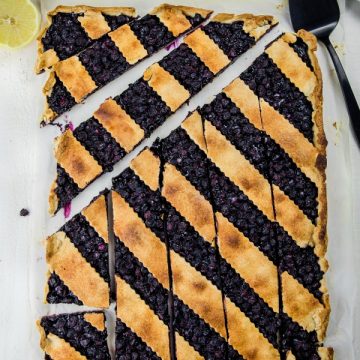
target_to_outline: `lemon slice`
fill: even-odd
[[[37,9],[30,0],[0,0],[0,44],[15,48],[23,46],[31,42],[36,36],[38,32],[40,23],[40,15]]]

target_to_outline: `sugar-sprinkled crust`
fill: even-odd
[[[92,39],[98,38],[111,30],[105,21],[102,15],[103,14],[115,16],[120,15],[125,15],[131,17],[136,17],[136,10],[131,7],[95,7],[83,5],[73,6],[65,6],[61,5],[58,6],[47,14],[47,25],[43,27],[37,38],[38,48],[37,52],[38,54],[35,68],[35,72],[39,73],[52,66],[60,60],[54,49],[45,50],[43,45],[42,40],[48,30],[51,26],[53,21],[53,17],[57,15],[58,13],[81,14],[80,21],[86,31],[87,28],[89,37]]]

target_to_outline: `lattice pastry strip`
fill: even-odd
[[[46,69],[51,67],[60,61],[68,58],[80,52],[92,44],[95,40],[125,24],[130,22],[136,18],[136,9],[129,7],[95,7],[82,5],[76,6],[64,6],[60,5],[48,13],[47,18],[48,23],[41,31],[38,37],[38,55],[35,69],[36,73],[41,73]]]
[[[116,78],[133,66],[162,48],[168,45],[181,35],[192,30],[208,18],[212,12],[204,9],[163,4],[159,6],[143,17],[121,26],[101,37],[79,53],[61,61],[55,64],[44,87],[43,91],[46,98],[46,105],[42,120],[43,124],[53,121],[56,117],[69,110],[76,104],[82,102],[87,96]]]
[[[273,18],[268,16],[232,15],[218,14],[204,27],[196,30],[185,38],[182,44],[159,62],[149,67],[142,78],[132,84],[121,94],[104,102],[89,120],[84,121],[75,129],[73,134],[68,130],[56,140],[55,154],[58,165],[58,175],[50,193],[50,213],[55,213],[102,173],[111,170],[113,166],[159,126],[175,111],[213,79],[220,69],[215,70],[212,65],[214,52],[229,60],[222,66],[221,70],[255,43],[257,39],[271,29],[278,22]],[[257,29],[255,37],[249,36]]]

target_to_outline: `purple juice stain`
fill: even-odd
[[[65,219],[69,217],[71,213],[71,202],[70,202],[66,204],[65,203],[64,210],[64,215]]]

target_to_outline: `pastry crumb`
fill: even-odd
[[[338,126],[336,121],[331,125],[336,129],[338,129]]]

